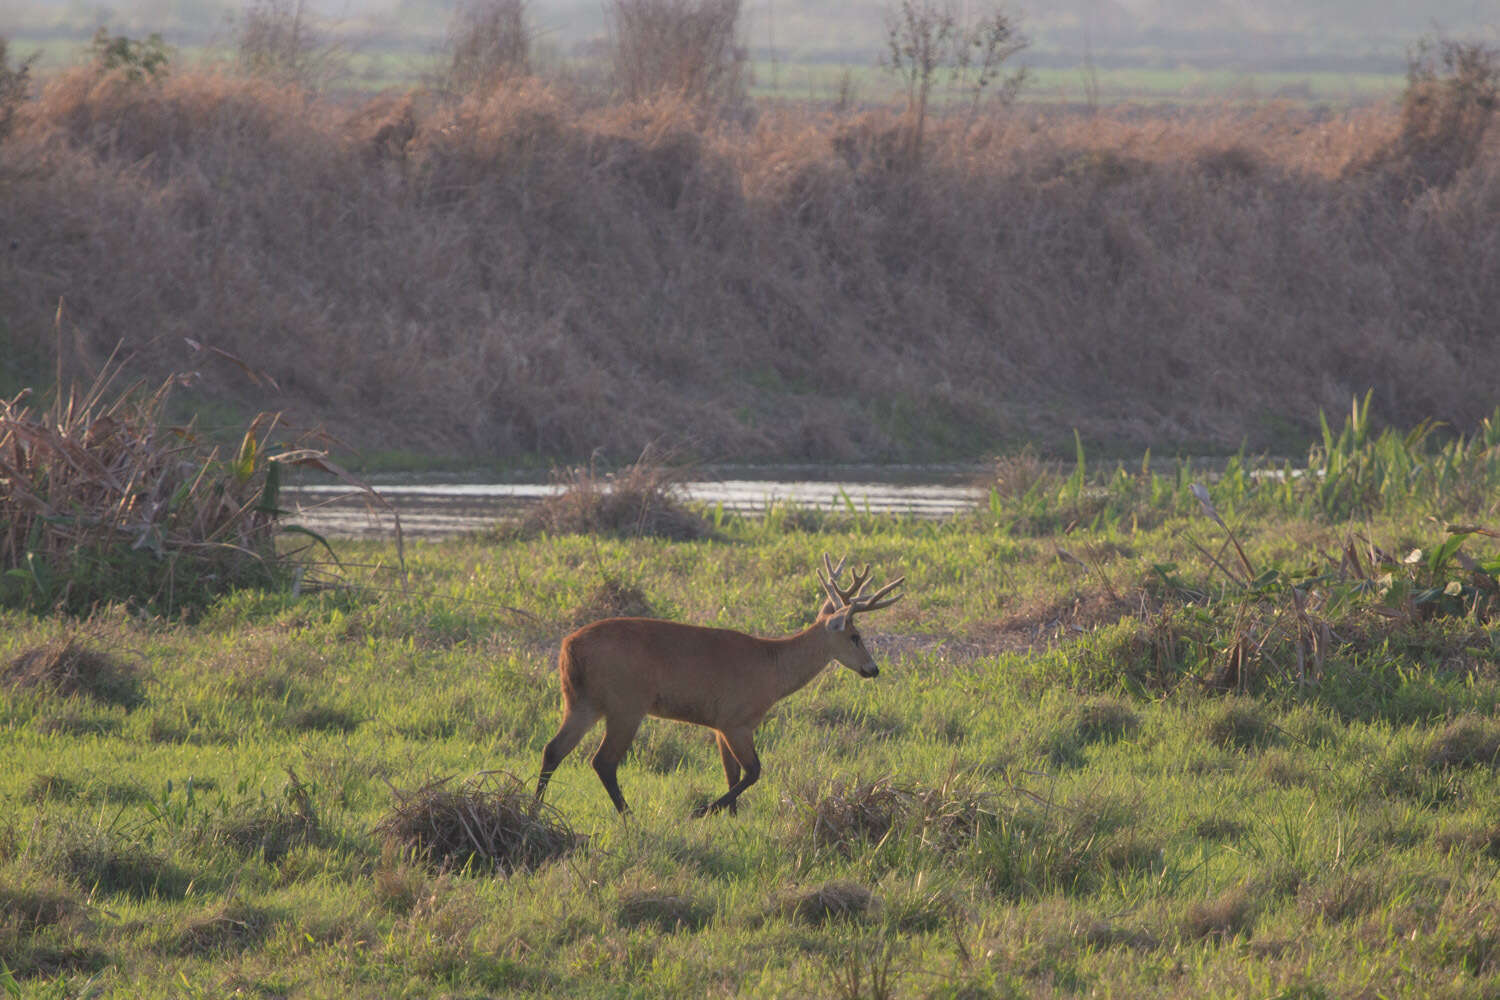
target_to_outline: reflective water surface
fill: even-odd
[[[749,516],[762,515],[776,504],[789,504],[808,509],[899,514],[940,519],[971,507],[982,499],[985,491],[974,485],[978,470],[958,467],[901,468],[851,467],[844,469],[798,468],[786,471],[802,474],[802,478],[761,478],[748,470],[722,478],[705,478],[681,484],[678,492],[688,501],[722,506],[725,510]],[[480,529],[522,514],[527,507],[563,489],[552,483],[511,483],[409,482],[374,485],[383,500],[398,513],[405,537],[442,538]],[[315,484],[287,487],[282,494],[282,505],[294,513],[287,521],[333,537],[392,537],[395,521],[384,507],[344,485]]]

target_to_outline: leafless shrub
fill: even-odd
[[[490,90],[499,82],[513,75],[525,75],[530,72],[531,38],[526,0],[464,0],[455,9],[449,24],[446,48],[448,63],[443,75],[443,88],[451,93],[460,94]]]
[[[534,868],[577,847],[584,840],[569,829],[556,809],[543,804],[537,809],[531,792],[515,777],[487,771],[455,786],[451,777],[436,779],[408,792],[393,788],[396,804],[376,828],[390,847],[441,871],[471,868],[508,874],[517,870]]]
[[[746,54],[738,39],[741,0],[610,0],[607,10],[611,28],[611,52],[617,86],[627,100],[639,100],[665,94],[680,97],[705,107],[722,110],[738,104],[744,99]]]
[[[951,87],[967,92],[971,120],[983,96],[997,84],[1000,99],[1008,103],[1024,83],[1024,70],[1002,77],[1002,65],[1029,44],[1005,10],[996,3],[971,18],[951,0],[902,0],[886,14],[886,43],[881,65],[900,78],[907,96],[908,160],[914,164],[921,156],[933,87],[945,75]]]
[[[306,0],[252,0],[240,13],[235,42],[238,65],[243,73],[277,82],[294,84],[309,90],[322,90],[347,71],[347,59],[340,44],[330,40]]]

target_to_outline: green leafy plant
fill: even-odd
[[[92,38],[89,49],[93,62],[98,69],[105,72],[121,70],[129,81],[137,82],[157,79],[166,75],[169,69],[170,51],[160,34],[154,32],[144,40],[134,39],[122,34],[113,35],[101,25]]]

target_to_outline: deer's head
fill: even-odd
[[[872,678],[878,675],[879,668],[866,646],[855,624],[855,614],[881,609],[894,603],[904,595],[885,596],[904,582],[904,576],[893,581],[867,597],[863,593],[871,578],[868,564],[861,570],[851,569],[852,581],[848,587],[840,587],[838,578],[844,566],[845,558],[834,568],[826,552],[823,557],[824,573],[819,579],[827,597],[820,609],[817,622],[825,629],[830,642],[830,657],[863,677]]]

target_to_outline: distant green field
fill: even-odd
[[[1395,97],[1405,82],[1400,74],[1317,72],[1308,73],[1211,71],[1186,67],[1178,69],[1102,69],[1093,74],[1101,102],[1239,102],[1273,100],[1341,105]],[[844,90],[859,104],[883,104],[901,99],[900,81],[879,67],[873,57],[868,62],[847,64],[758,61],[750,64],[751,94],[760,97],[819,102],[836,101]],[[334,84],[366,91],[399,90],[418,85],[437,67],[436,40],[427,46],[396,47],[351,39],[337,46],[346,68]],[[1084,102],[1087,94],[1084,68],[1047,68],[1029,68],[1021,98],[1028,101]],[[18,59],[39,52],[38,68],[46,73],[85,59],[87,38],[70,41],[54,39],[32,40],[21,34],[13,40],[13,53]],[[175,49],[176,58],[187,62],[228,57],[227,49],[191,45]],[[967,100],[962,90],[940,85],[935,96],[938,101]]]

